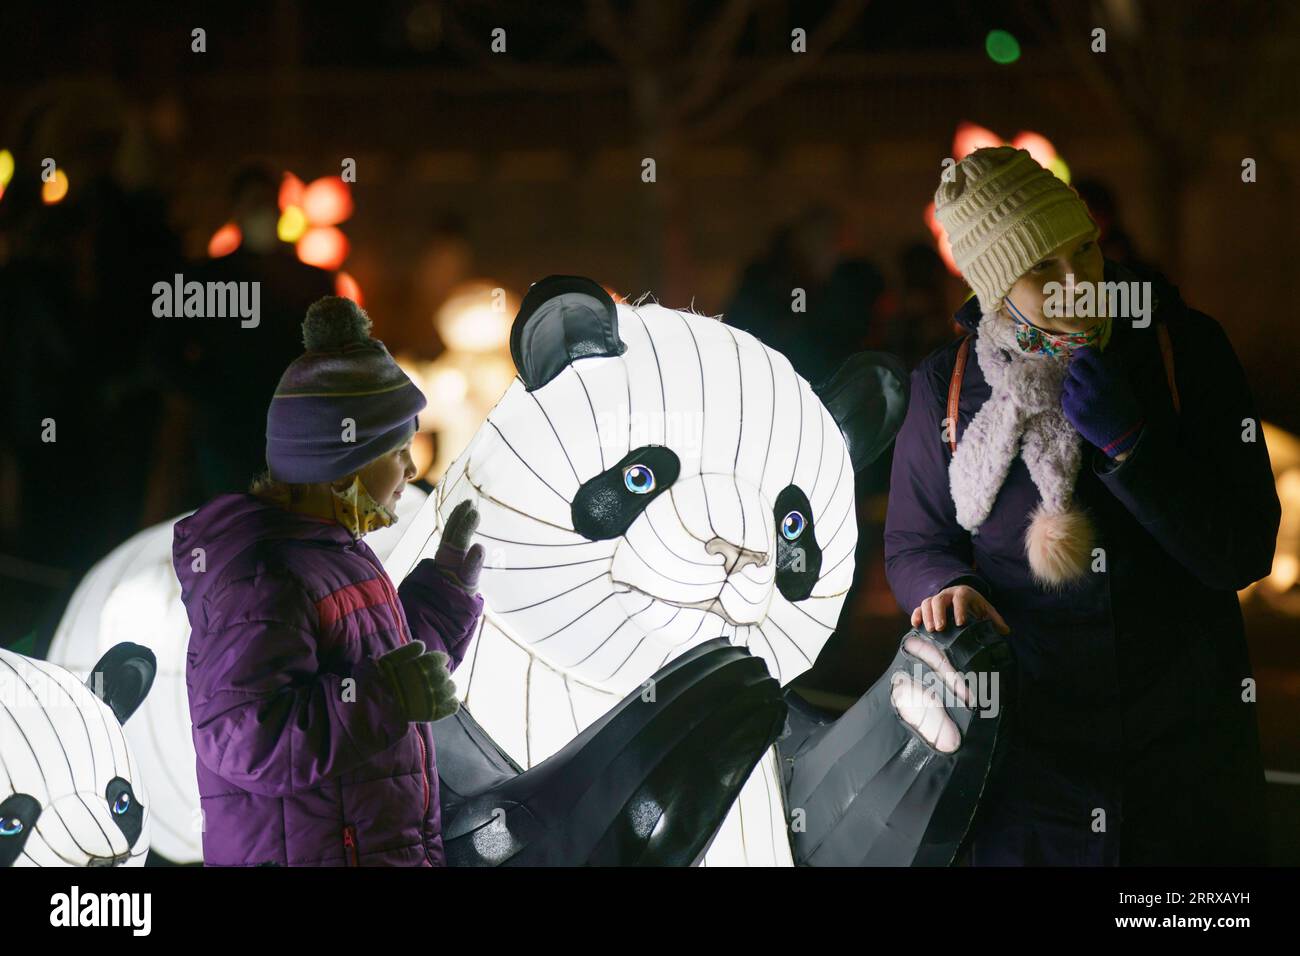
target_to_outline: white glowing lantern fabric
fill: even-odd
[[[151,791],[152,849],[177,864],[202,861],[200,805],[184,668],[190,628],[172,563],[173,525],[193,513],[188,512],[137,533],[91,568],[74,593],[52,639],[48,659],[84,676],[110,648],[125,640],[151,648],[157,658],[157,671],[152,690],[124,728]],[[428,496],[417,487],[408,487],[397,504],[398,524],[367,534],[364,540],[384,562]]]
[[[25,823],[0,812],[0,841],[30,828],[13,866],[92,866],[127,857],[125,865],[142,867],[150,847],[151,796],[146,788],[145,776],[112,709],[92,693],[82,680],[63,667],[0,649],[0,806],[16,794],[26,794],[40,803],[39,818]],[[140,832],[132,841],[114,821],[106,792],[115,777],[130,784],[130,794],[143,808]]]
[[[474,719],[522,766],[533,766],[556,751],[674,656],[720,635],[760,656],[783,685],[810,667],[835,626],[852,577],[857,536],[853,471],[845,440],[826,408],[785,357],[719,320],[653,305],[618,305],[618,335],[627,348],[620,356],[576,359],[551,381],[531,392],[517,379],[409,527],[388,563],[396,580],[435,550],[442,523],[461,499],[473,498],[481,516],[477,537],[488,551],[481,584],[486,606],[484,621],[454,680]],[[634,449],[658,445],[675,452],[681,472],[617,538],[592,541],[574,529],[572,502],[581,485],[617,464]],[[754,771],[706,856],[706,864],[789,865],[791,860],[775,752],[769,751]],[[822,553],[820,576],[806,599],[788,601],[776,586],[776,497],[791,484],[802,490],[812,508],[813,531]]]

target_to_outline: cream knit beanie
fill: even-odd
[[[964,278],[977,295],[983,312],[996,311],[1015,282],[1054,250],[1098,228],[1076,191],[1037,163],[1026,150],[1003,146],[977,149],[951,168],[951,182],[941,182],[935,194],[935,213],[948,237],[954,259]]]

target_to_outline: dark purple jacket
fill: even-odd
[[[1245,376],[1220,324],[1183,303],[1176,289],[1154,273],[1136,276],[1107,261],[1106,279],[1151,279],[1159,304],[1148,328],[1117,320],[1107,354],[1117,357],[1148,421],[1130,456],[1117,465],[1087,443],[1075,497],[1093,516],[1106,565],[1077,588],[1056,597],[1033,586],[1022,544],[1029,513],[1040,498],[1022,458],[1017,457],[985,523],[973,537],[957,523],[947,475],[951,452],[940,430],[958,341],[930,354],[912,374],[910,406],[894,450],[885,537],[888,580],[901,607],[908,615],[925,598],[961,581],[986,595],[1008,624],[1020,671],[1010,752],[988,787],[973,832],[971,862],[1076,864],[1263,862],[1263,776],[1254,703],[1243,702],[1243,682],[1253,682],[1236,591],[1269,574],[1281,515],[1268,455]],[[972,346],[960,396],[958,438],[990,393]],[[1166,321],[1172,341],[1181,414],[1175,415],[1155,332]],[[979,321],[978,304],[972,298],[956,319],[973,332]],[[1243,441],[1244,419],[1255,420],[1255,441]]]
[[[191,626],[186,675],[204,825],[203,844],[206,865],[364,865],[435,866],[444,864],[433,734],[428,724],[406,722],[372,660],[413,638],[450,655],[453,667],[460,662],[482,611],[482,596],[465,594],[422,561],[395,590],[374,552],[338,523],[293,513],[248,494],[223,494],[175,525],[173,560]]]

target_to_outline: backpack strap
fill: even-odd
[[[949,440],[950,450],[955,453],[957,446],[958,407],[963,377],[973,333],[968,333],[962,340],[957,351],[956,360],[950,383],[947,404],[947,421],[951,423],[951,430],[952,436]]]
[[[1180,400],[1174,370],[1174,363],[1171,340],[1166,322],[1158,322],[1156,328],[1163,362],[1173,404],[1176,413],[1180,413]]]

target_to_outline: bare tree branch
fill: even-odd
[[[1145,140],[1148,132],[1145,111],[1138,108],[1135,100],[1129,98],[1119,81],[1103,68],[1098,55],[1092,53],[1086,44],[1078,22],[1072,23],[1067,20],[1068,14],[1058,8],[1056,17],[1050,19],[1042,14],[1041,5],[1028,0],[1020,0],[1017,6],[1025,20],[1032,24],[1036,32],[1045,37],[1055,37],[1060,46],[1097,93],[1117,109],[1134,134]],[[1065,102],[1067,108],[1077,108],[1077,102]]]
[[[732,62],[735,47],[755,6],[753,0],[730,0],[726,8],[714,21],[698,45],[694,57],[693,83],[674,105],[673,119],[680,119],[711,100]]]
[[[643,61],[639,53],[640,47],[635,43],[628,42],[626,26],[620,23],[617,14],[608,0],[587,0],[587,22],[592,35],[615,59],[631,72],[635,72],[641,68]]]
[[[710,114],[683,129],[683,138],[691,140],[706,140],[716,137],[762,103],[783,91],[815,66],[823,53],[852,28],[866,5],[866,0],[838,0],[835,6],[815,28],[809,30],[811,41],[806,52],[792,56],[775,68],[757,77],[737,91]]]
[[[572,68],[558,67],[540,64],[522,64],[502,54],[492,53],[486,38],[471,36],[453,13],[454,7],[448,6],[444,22],[447,38],[456,51],[472,59],[478,66],[502,80],[520,86],[547,92],[562,92],[571,91],[581,85],[582,81]]]

